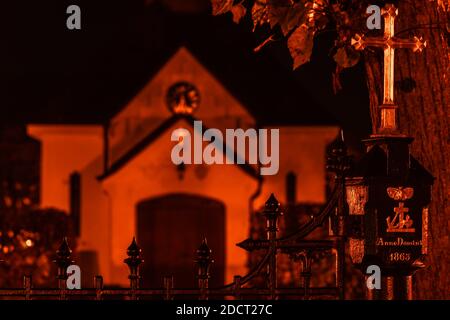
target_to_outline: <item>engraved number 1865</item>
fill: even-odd
[[[410,253],[404,253],[394,252],[389,254],[389,260],[392,261],[409,261],[411,257]]]

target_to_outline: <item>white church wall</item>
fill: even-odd
[[[295,173],[297,177],[296,192],[296,198],[297,202],[306,203],[322,203],[325,201],[326,183],[325,175],[326,157],[326,148],[336,137],[340,128],[332,126],[315,126],[287,127],[278,127],[280,130],[280,164],[278,174],[273,176],[264,176],[264,182],[261,195],[255,202],[255,208],[261,207],[273,192],[281,203],[286,201],[286,177],[289,172]]]
[[[40,187],[41,197],[40,207],[50,207],[60,209],[67,212],[69,209],[69,178],[71,173],[82,170],[88,163],[101,154],[103,146],[103,131],[101,126],[95,125],[27,125],[27,134],[41,142],[41,183]]]
[[[81,230],[78,245],[78,252],[88,251],[92,251],[96,253],[97,261],[91,261],[91,263],[96,263],[98,267],[98,273],[104,277],[105,282],[110,282],[111,276],[111,239],[112,235],[111,230],[111,197],[103,188],[100,182],[97,178],[103,169],[103,156],[98,156],[81,171],[81,218],[80,224]],[[90,264],[89,268],[94,267]]]

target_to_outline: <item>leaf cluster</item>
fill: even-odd
[[[336,61],[336,86],[339,87],[338,78],[341,71],[357,64],[361,55],[351,45],[351,39],[354,34],[365,30],[367,16],[366,11],[367,6],[371,4],[366,0],[355,1],[349,0],[243,0],[239,1],[231,0],[211,0],[214,15],[219,15],[231,13],[234,22],[238,23],[247,15],[252,18],[254,32],[258,27],[269,26],[270,34],[254,51],[259,51],[267,45],[277,40],[285,39],[293,62],[293,68],[296,69],[310,61],[314,45],[314,38],[322,33],[331,32],[335,37],[334,45],[329,54]]]

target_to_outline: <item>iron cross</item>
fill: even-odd
[[[395,37],[395,19],[398,13],[398,9],[392,4],[386,4],[382,10],[382,14],[384,18],[384,37],[365,37],[367,36],[357,34],[352,38],[351,43],[356,50],[363,50],[367,47],[376,47],[384,49],[384,89],[383,106],[387,106],[385,108],[386,114],[382,115],[381,129],[386,128],[396,129],[396,123],[394,114],[389,115],[388,110],[393,110],[394,102],[394,53],[396,48],[404,48],[413,50],[413,52],[421,52],[426,46],[426,41],[415,36],[411,39],[404,39]],[[388,118],[383,119],[383,115]]]
[[[382,14],[384,18],[384,37],[366,37],[363,35],[356,34],[352,41],[352,45],[358,50],[362,50],[369,46],[384,48],[384,95],[383,104],[394,104],[394,52],[396,48],[405,48],[420,52],[426,47],[426,41],[415,36],[413,39],[403,39],[395,37],[395,19],[398,13],[398,11],[393,4],[387,4],[382,10]]]

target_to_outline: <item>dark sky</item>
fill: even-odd
[[[306,112],[303,108],[322,109],[324,118],[334,117],[349,131],[360,137],[369,133],[369,108],[362,64],[345,72],[342,78],[343,90],[335,95],[331,85],[331,74],[335,66],[329,55],[332,38],[324,36],[317,41],[311,62],[295,72],[291,70],[291,61],[285,43],[281,41],[256,54],[251,51],[264,39],[264,32],[252,33],[249,18],[240,25],[234,25],[229,16],[212,17],[208,9],[191,12],[175,12],[166,5],[158,4],[158,0],[84,1],[43,0],[39,1],[3,1],[0,10],[0,97],[3,123],[49,122],[96,123],[102,122],[116,112],[133,96],[179,45],[187,45],[216,74],[223,77],[226,83],[263,123],[293,123]],[[82,13],[82,30],[76,31],[66,29],[66,7],[71,4],[80,5]],[[182,2],[166,0],[173,7],[191,7],[182,4],[195,1]],[[251,76],[258,78],[262,82],[252,81]]]

